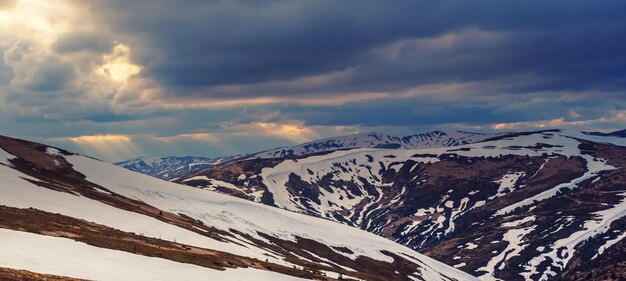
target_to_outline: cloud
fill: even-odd
[[[53,140],[90,153],[105,153],[115,143],[130,143],[118,139],[69,141],[74,136],[126,136],[140,150],[119,148],[117,158],[132,154],[193,154],[220,155],[266,149],[328,136],[375,129],[410,131],[440,128],[474,128],[486,130],[556,126],[615,128],[626,126],[625,120],[608,115],[626,110],[626,37],[625,1],[530,1],[510,2],[481,0],[469,2],[449,1],[307,1],[286,0],[256,1],[145,0],[73,1],[0,1],[0,133]],[[101,143],[98,149],[86,143]]]
[[[562,128],[564,127],[593,128],[593,125],[609,123],[622,123],[626,121],[626,111],[612,112],[609,116],[592,119],[580,120],[571,120],[569,121],[564,118],[559,118],[548,120],[543,120],[528,122],[499,123],[492,125],[492,128],[496,130],[517,130],[539,128]]]
[[[146,132],[129,130],[129,134],[112,134],[84,135],[69,137],[52,137],[40,139],[41,141],[66,148],[112,162],[124,160],[138,156],[168,156],[173,154],[186,155],[226,156],[236,154],[257,152],[271,147],[291,145],[327,136],[342,134],[349,134],[371,130],[367,128],[362,128],[351,126],[307,126],[301,121],[283,122],[256,122],[244,124],[224,123],[209,133],[204,129],[177,134],[161,135],[150,134]],[[255,142],[249,142],[252,137]]]
[[[17,1],[18,0],[0,0],[0,9],[10,9],[14,7]]]
[[[75,120],[93,120],[92,115],[101,120],[115,118],[103,116],[107,114],[128,117],[128,112],[116,112],[112,102],[118,94],[128,83],[131,77],[141,72],[141,68],[130,60],[131,48],[113,40],[110,34],[98,23],[94,21],[91,13],[70,1],[43,2],[31,0],[17,1],[11,10],[0,14],[0,49],[2,56],[0,63],[0,116],[9,122],[18,122],[23,119],[38,123],[43,128],[49,127],[48,122],[71,122]]]
[[[24,77],[19,77],[24,80],[17,82],[22,83],[21,85],[29,90],[37,92],[49,92],[63,90],[74,80],[75,74],[72,65],[61,61],[53,57],[49,57],[45,61],[35,62],[33,64],[38,66],[31,68],[29,72],[23,73]]]
[[[72,32],[60,35],[58,39],[51,46],[54,52],[63,54],[64,53],[68,53],[86,51],[98,53],[105,53],[112,49],[114,41],[100,33],[92,32],[94,33],[80,32]]]
[[[235,123],[222,123],[220,127],[211,132],[201,132],[178,134],[170,136],[165,136],[159,137],[157,136],[151,137],[156,140],[166,142],[172,142],[184,140],[190,140],[203,141],[211,143],[222,143],[229,139],[236,138],[267,137],[267,138],[287,140],[290,144],[296,144],[317,139],[324,136],[340,134],[347,134],[358,133],[362,128],[351,126],[306,126],[303,121],[292,120],[287,122],[252,122],[243,124]]]
[[[111,54],[108,54],[103,57],[103,63],[97,70],[102,73],[119,83],[124,83],[128,81],[131,77],[137,74],[141,71],[141,67],[133,63],[130,58],[130,48],[123,44],[117,44],[112,50]]]
[[[8,84],[13,78],[13,73],[12,68],[5,64],[4,59],[0,60],[0,86],[3,86]],[[4,48],[0,47],[0,52],[4,53]]]
[[[155,136],[153,138],[159,141],[166,142],[174,142],[184,140],[198,140],[210,142],[218,142],[219,140],[219,136],[218,138],[215,134],[207,133],[188,133],[184,134],[180,134],[172,136],[160,137]]]
[[[148,9],[139,2],[132,5],[120,1],[94,2],[103,20],[114,19],[112,27],[139,49],[138,62],[147,68],[146,74],[158,81],[173,95],[201,95],[208,98],[227,98],[234,94],[215,87],[237,85],[241,89],[234,98],[244,95],[259,97],[252,87],[245,91],[243,86],[276,83],[282,96],[323,94],[331,87],[337,92],[392,91],[428,84],[452,82],[467,82],[534,74],[535,78],[509,91],[535,91],[539,88],[556,90],[604,87],[607,79],[624,86],[623,54],[620,50],[626,42],[620,35],[626,25],[626,21],[617,12],[625,4],[614,1],[590,4],[585,1],[508,3],[481,0],[480,4],[444,1],[430,3],[419,1],[403,1],[390,5],[381,1],[338,2],[320,1],[269,1],[262,4],[244,1],[214,2],[188,1],[185,6],[174,6],[166,1],[151,1]],[[342,83],[328,83],[326,88],[319,84],[289,91],[280,90],[280,81],[296,81],[303,77],[321,76],[356,68],[360,70]]]

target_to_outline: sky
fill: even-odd
[[[531,130],[541,128],[573,128],[583,130],[612,131],[626,128],[626,1],[533,1],[448,1],[379,1],[201,0],[95,0],[0,0],[0,134],[47,143],[112,162],[139,156],[202,155],[210,157],[252,152],[332,136],[379,130],[400,135],[431,130],[458,130],[483,132]]]

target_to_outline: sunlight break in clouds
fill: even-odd
[[[141,67],[137,65],[132,63],[130,59],[130,48],[124,44],[118,43],[114,48],[112,53],[104,56],[104,63],[98,70],[112,79],[116,81],[121,83],[125,82],[132,76],[139,73],[141,71]]]
[[[93,155],[98,155],[108,161],[117,161],[130,158],[139,155],[144,155],[141,151],[134,143],[131,137],[124,135],[93,135],[91,136],[81,136],[67,139],[75,143],[84,151]]]
[[[248,124],[224,125],[219,132],[209,133],[202,132],[196,133],[188,133],[162,137],[152,137],[152,139],[162,142],[169,143],[180,141],[203,141],[222,146],[226,145],[225,140],[238,136],[261,136],[285,139],[293,143],[299,143],[309,141],[320,137],[319,128],[310,127],[306,126],[301,122],[280,123],[264,122],[255,122]]]
[[[19,111],[19,114],[56,119],[80,119],[97,112],[128,111],[124,102],[116,104],[123,91],[139,92],[145,84],[131,83],[134,76],[142,71],[143,67],[131,61],[132,47],[125,42],[115,41],[118,36],[110,32],[108,24],[97,22],[92,11],[75,1],[45,1],[21,0],[0,9],[0,52],[4,61],[0,61],[0,104],[5,114],[11,115],[9,111]]]
[[[256,123],[257,126],[263,130],[265,134],[272,135],[277,137],[281,137],[297,143],[309,141],[320,136],[312,129],[301,124],[287,124],[265,123]]]
[[[13,5],[8,5],[5,7],[0,6],[0,35],[6,36],[17,31],[27,32],[28,36],[44,45],[49,46],[57,39],[59,35],[72,29],[75,27],[74,22],[77,18],[77,14],[74,8],[66,2],[58,1],[18,0],[20,1],[12,1]]]
[[[498,123],[492,125],[492,129],[499,130],[516,130],[538,128],[551,128],[572,127],[589,126],[604,123],[618,122],[622,122],[626,121],[626,111],[616,111],[618,112],[613,112],[610,116],[593,119],[570,121],[566,121],[565,118],[558,118],[549,120],[545,120],[524,122]],[[576,115],[580,117],[580,114],[576,114]]]

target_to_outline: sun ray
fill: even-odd
[[[69,140],[75,143],[87,154],[95,154],[107,161],[118,161],[134,157],[139,155],[143,155],[142,151],[134,143],[131,137],[124,135],[93,135],[89,136],[82,136],[69,138]]]

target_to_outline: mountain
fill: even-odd
[[[361,148],[292,158],[252,159],[217,166],[185,176],[177,181],[188,185],[220,192],[296,212],[324,218],[357,227],[406,245],[429,256],[486,280],[621,280],[626,278],[626,201],[626,139],[595,136],[573,131],[545,130],[496,136],[474,143],[457,146],[421,149],[395,149]]]
[[[251,158],[282,158],[302,156],[341,149],[362,148],[386,148],[395,149],[399,148],[410,149],[421,148],[444,147],[460,145],[476,142],[496,136],[492,134],[472,133],[457,131],[446,132],[440,131],[434,131],[423,133],[400,137],[390,135],[377,132],[364,133],[323,139],[305,143],[290,147],[282,147],[254,154]]]
[[[626,138],[626,129],[622,130],[620,130],[608,133],[596,132],[582,132],[585,134],[595,136],[614,137]]]
[[[114,165],[133,171],[159,178],[167,180],[172,180],[190,173],[204,169],[239,158],[242,155],[235,155],[229,157],[209,158],[205,157],[187,156],[180,157],[176,156],[164,157],[160,158],[156,157],[140,157],[129,160],[114,163]]]
[[[328,280],[343,279],[381,280],[476,280],[472,276],[422,255],[402,245],[355,228],[209,191],[165,181],[123,169],[97,160],[46,145],[0,136],[0,242],[0,280],[20,279],[71,280],[75,278],[98,280]]]
[[[140,157],[115,163],[114,165],[136,172],[171,181],[195,172],[218,165],[240,160],[258,158],[264,159],[271,158],[292,158],[307,155],[327,152],[341,149],[364,148],[382,148],[395,149],[426,148],[461,145],[480,141],[498,135],[492,134],[472,133],[457,131],[446,132],[440,131],[429,132],[400,137],[374,132],[329,138],[310,142],[290,147],[283,147],[257,153],[245,155],[236,155],[225,157],[214,158],[187,156],[181,157],[173,156],[160,158],[156,157]]]

